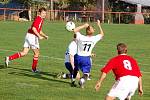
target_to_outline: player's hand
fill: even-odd
[[[97,82],[95,86],[95,90],[98,91],[99,91],[99,90],[101,86],[100,82]]]
[[[47,36],[43,37],[48,40],[49,37]]]
[[[97,20],[97,25],[100,26],[101,24],[100,25],[100,20]]]
[[[87,23],[85,23],[84,26],[86,28],[90,25]]]
[[[139,88],[138,92],[139,96],[142,96],[143,94],[143,89],[141,88]]]
[[[95,53],[91,53],[91,57],[96,57],[96,54]]]
[[[41,40],[45,38],[41,36],[37,37]]]

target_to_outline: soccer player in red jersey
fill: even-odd
[[[95,86],[96,91],[98,91],[102,84],[102,83],[106,76],[108,72],[112,70],[116,78],[116,81],[107,95],[105,100],[115,100],[116,97],[120,99],[121,100],[131,100],[131,96],[133,96],[138,87],[139,96],[140,95],[141,97],[143,93],[142,84],[142,76],[140,72],[140,70],[137,63],[135,59],[130,56],[127,55],[127,46],[123,43],[119,43],[117,46],[118,54],[119,55],[115,57],[109,60],[109,61],[104,68],[101,69],[102,73],[100,76],[100,77]]]
[[[22,51],[14,54],[5,58],[5,63],[8,68],[8,65],[10,61],[24,56],[27,55],[31,47],[31,49],[32,49],[34,53],[32,66],[32,70],[33,72],[37,72],[38,70],[37,71],[37,66],[39,54],[40,47],[39,46],[39,40],[41,40],[45,38],[46,39],[48,39],[48,36],[43,33],[42,30],[43,21],[46,16],[46,9],[44,8],[40,8],[39,11],[39,15],[37,16],[32,24],[31,28],[29,28],[25,38],[24,47]]]

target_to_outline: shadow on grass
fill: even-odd
[[[17,68],[11,67],[7,67],[10,69],[20,70],[23,72],[11,72],[7,74],[11,74],[21,76],[27,76],[28,77],[40,79],[50,81],[61,82],[62,83],[69,84],[70,86],[70,82],[63,81],[56,78],[56,77],[58,73],[50,72],[45,72],[33,73],[31,70],[27,69]],[[41,75],[52,76],[48,78]]]
[[[50,72],[44,72],[40,71],[39,73],[36,73],[34,74],[38,74],[50,76],[54,78],[56,78],[56,77],[58,73]],[[22,70],[20,71],[26,72],[33,73],[32,70],[28,69],[18,68],[13,67],[9,67],[7,68],[18,70]]]
[[[8,68],[4,65],[0,64],[0,69],[5,69]]]

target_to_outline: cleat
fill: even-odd
[[[85,81],[82,77],[79,82],[80,88],[82,88],[83,90],[84,86]]]
[[[91,75],[89,75],[89,78],[88,76],[87,80],[91,80]]]
[[[34,70],[32,68],[32,72],[35,73],[39,73],[39,70],[38,69]]]
[[[91,80],[92,79],[88,77],[87,80]]]
[[[8,67],[9,63],[9,57],[5,57],[5,66]]]

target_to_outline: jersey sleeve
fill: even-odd
[[[101,41],[100,40],[104,37],[100,34],[99,34],[95,36],[94,37],[95,42]]]
[[[142,72],[141,74],[140,70],[138,66],[138,77],[142,77]]]
[[[77,53],[77,46],[75,42],[71,42],[71,44],[69,46],[69,54],[73,56]]]
[[[137,75],[138,77],[142,77],[142,73],[140,71],[140,67],[138,65],[137,61],[135,59],[135,64],[137,65],[134,65],[138,68],[136,69]]]
[[[101,69],[101,72],[107,73],[113,69],[115,64],[114,63],[113,59],[109,60],[107,64]]]
[[[81,36],[82,36],[80,32],[76,32],[75,35],[76,33],[76,39],[79,40]]]

